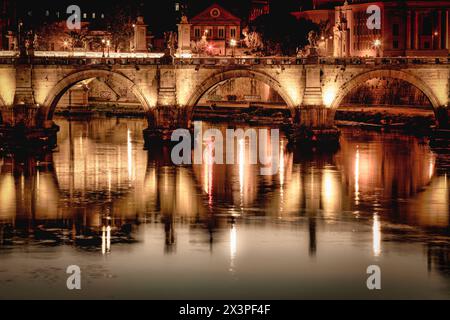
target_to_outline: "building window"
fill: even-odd
[[[83,13],[83,18],[86,19],[87,19],[87,13]]]
[[[96,14],[94,13],[92,13],[92,18],[95,19],[96,18]]]
[[[427,16],[423,17],[423,35],[432,35],[432,20],[430,16]]]
[[[235,39],[236,37],[236,32],[237,34],[236,29],[236,27],[235,29],[234,27],[230,29],[230,37]]]
[[[180,11],[180,3],[176,2],[175,5],[175,10],[176,12]]]
[[[225,38],[225,31],[224,27],[219,27],[218,30],[218,38],[223,39]]]
[[[399,24],[393,24],[393,28],[392,30],[393,36],[399,36]]]
[[[196,27],[195,29],[194,27],[194,38],[195,38],[199,39],[201,36],[201,32],[200,28]]]
[[[213,28],[211,27],[207,27],[206,30],[206,34],[207,38],[212,38],[213,36]]]
[[[398,40],[394,40],[393,43],[393,47],[394,49],[398,49],[399,47],[399,41]]]

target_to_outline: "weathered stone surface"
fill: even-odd
[[[135,95],[142,107],[149,115],[149,135],[159,133],[166,137],[176,127],[189,127],[193,108],[206,92],[221,82],[237,78],[248,78],[260,81],[271,87],[285,102],[295,119],[297,125],[314,129],[323,129],[332,128],[334,112],[349,91],[371,78],[393,78],[403,80],[415,86],[427,96],[435,110],[439,110],[439,124],[448,128],[448,113],[450,90],[450,65],[446,63],[433,64],[429,63],[366,64],[297,64],[291,59],[289,63],[277,64],[262,63],[242,64],[228,61],[209,64],[207,60],[196,63],[182,61],[175,64],[151,64],[144,60],[131,63],[106,63],[88,64],[80,59],[80,63],[65,63],[50,58],[45,61],[41,60],[22,64],[13,63],[0,65],[0,87],[1,127],[24,126],[28,128],[49,128],[53,126],[52,117],[58,101],[69,88],[80,81],[100,77],[113,87],[119,87],[121,91]]]

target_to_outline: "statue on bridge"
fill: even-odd
[[[318,35],[316,31],[312,30],[308,33],[308,40],[309,44],[306,48],[306,52],[303,54],[307,57],[314,57],[312,58],[318,57]]]

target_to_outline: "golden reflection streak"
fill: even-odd
[[[434,173],[434,161],[433,157],[430,157],[429,162],[429,179],[431,179],[433,177]]]
[[[357,146],[355,161],[355,204],[358,205],[359,203],[360,198],[359,197],[360,193],[359,192],[359,186],[360,168],[360,154],[359,149]]]
[[[204,170],[204,183],[203,188],[206,194],[208,194],[208,202],[210,206],[212,205],[213,197],[212,198],[213,170],[214,161],[213,156],[213,151],[212,144],[213,146],[213,141],[207,141],[206,144],[206,149],[204,153],[204,166],[203,164]]]
[[[238,144],[239,148],[239,152],[238,156],[239,160],[239,176],[240,196],[240,208],[242,212],[243,210],[244,191],[245,165],[245,142],[244,138],[240,139],[239,138]]]
[[[133,167],[132,150],[131,131],[128,127],[127,134],[127,164],[128,174],[128,178],[131,182],[133,179]]]
[[[280,208],[279,212],[280,216],[281,216],[284,210],[284,193],[285,173],[285,162],[284,145],[282,140],[280,144],[279,166],[280,187]]]
[[[229,271],[232,272],[234,272],[235,266],[235,260],[237,253],[237,232],[236,225],[233,223],[230,230],[230,267]]]
[[[111,227],[109,226],[103,226],[102,229],[102,254],[105,254],[110,252],[111,250]]]
[[[373,219],[372,234],[373,232],[373,252],[374,256],[378,257],[381,253],[381,226],[378,214],[374,214]]]

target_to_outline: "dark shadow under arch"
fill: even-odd
[[[197,86],[187,102],[188,112],[192,117],[193,109],[199,101],[203,95],[216,85],[227,80],[237,78],[246,78],[255,79],[264,83],[270,87],[278,93],[287,105],[287,106],[294,117],[296,107],[290,97],[277,80],[270,76],[262,72],[244,69],[238,69],[236,70],[230,70],[214,74]]]
[[[134,94],[141,104],[145,111],[150,110],[150,104],[134,82],[124,75],[120,73],[102,69],[90,69],[88,70],[78,71],[68,75],[58,82],[49,92],[41,109],[41,114],[43,114],[46,120],[51,120],[54,112],[59,101],[69,88],[81,81],[93,78],[102,78],[111,80],[118,83],[125,84],[126,88]]]

